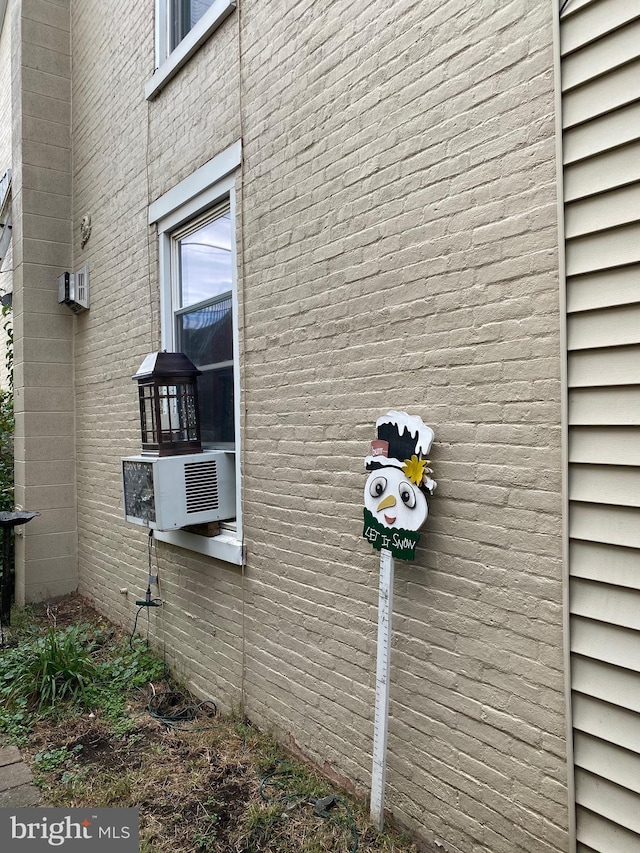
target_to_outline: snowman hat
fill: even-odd
[[[376,420],[377,438],[371,442],[371,454],[365,458],[365,467],[367,471],[372,471],[385,467],[392,467],[403,469],[410,480],[431,494],[438,484],[428,476],[432,473],[427,457],[434,438],[434,431],[425,424],[419,416],[412,416],[402,412],[390,411]]]

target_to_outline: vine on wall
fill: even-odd
[[[10,511],[14,509],[14,410],[13,399],[14,395],[13,376],[13,332],[11,307],[5,304],[2,309],[3,328],[6,336],[5,365],[7,377],[7,388],[0,388],[0,511]]]

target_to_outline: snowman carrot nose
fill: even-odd
[[[393,495],[389,495],[384,499],[382,500],[378,506],[376,511],[379,512],[387,508],[392,507],[396,505],[396,500]]]

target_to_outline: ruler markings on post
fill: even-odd
[[[380,558],[380,568],[378,614],[378,630],[375,705],[370,819],[379,830],[382,829],[384,818],[384,798],[388,721],[390,657],[391,641],[391,623],[393,596],[394,561],[390,552],[382,548]]]

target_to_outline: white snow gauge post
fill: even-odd
[[[364,492],[364,536],[380,554],[380,565],[376,683],[370,817],[373,824],[382,830],[384,819],[384,797],[388,719],[392,608],[394,571],[394,558],[410,561],[414,559],[420,529],[428,515],[427,495],[432,495],[437,484],[431,477],[428,456],[434,436],[433,430],[424,424],[420,417],[396,411],[390,411],[376,420],[377,438],[372,441],[370,455],[365,458],[365,468],[369,473]]]

